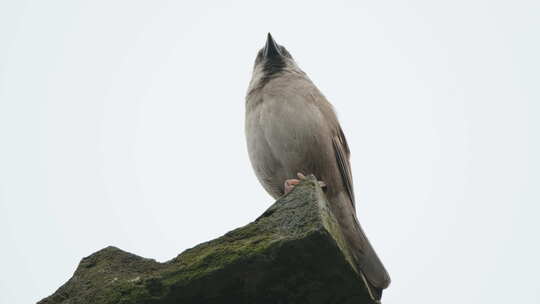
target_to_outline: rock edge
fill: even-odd
[[[73,276],[52,295],[37,303],[44,304],[113,303],[117,304],[222,303],[310,303],[317,304],[334,303],[345,304],[374,303],[370,298],[361,277],[354,268],[347,247],[335,218],[330,209],[325,196],[314,177],[310,176],[292,191],[279,199],[254,222],[229,232],[219,238],[198,245],[185,251],[172,260],[162,263],[126,252],[114,247],[107,247],[81,260]]]

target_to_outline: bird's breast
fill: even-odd
[[[294,178],[297,172],[309,174],[323,175],[322,164],[331,159],[332,155],[329,130],[318,107],[304,96],[295,92],[289,92],[285,91],[273,92],[259,95],[250,108],[250,100],[248,100],[248,109],[246,117],[246,133],[250,158],[256,173],[260,180],[270,180],[276,184],[282,184],[285,179]]]

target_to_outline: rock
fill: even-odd
[[[123,304],[143,303],[147,304],[184,303],[269,303],[273,304],[300,303],[340,303],[374,303],[370,298],[361,278],[352,265],[349,254],[338,225],[330,210],[324,194],[313,177],[309,177],[292,191],[278,200],[254,222],[229,232],[220,238],[204,243],[185,251],[170,261],[163,263],[137,256],[114,247],[107,247],[83,259],[70,279],[52,295],[42,300],[38,304],[114,303]]]

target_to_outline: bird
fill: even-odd
[[[276,199],[289,192],[304,178],[304,174],[312,174],[321,182],[330,205],[343,233],[363,282],[373,300],[379,304],[384,289],[390,284],[390,276],[366,236],[357,218],[350,160],[350,152],[348,144],[333,107],[306,74],[299,66],[285,47],[276,43],[271,34],[268,33],[265,46],[257,53],[246,97],[245,133],[249,158],[257,178],[267,192]]]

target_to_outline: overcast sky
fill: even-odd
[[[32,303],[51,294],[71,277],[80,259],[108,245],[163,262],[186,249],[255,220],[273,201],[258,183],[248,161],[244,135],[244,99],[255,55],[270,31],[290,52],[335,107],[350,145],[359,219],[394,281],[382,297],[385,304],[412,303],[539,303],[540,127],[540,6],[538,1],[335,1],[322,5],[311,1],[215,2],[155,1],[1,1],[0,9],[0,304]]]

